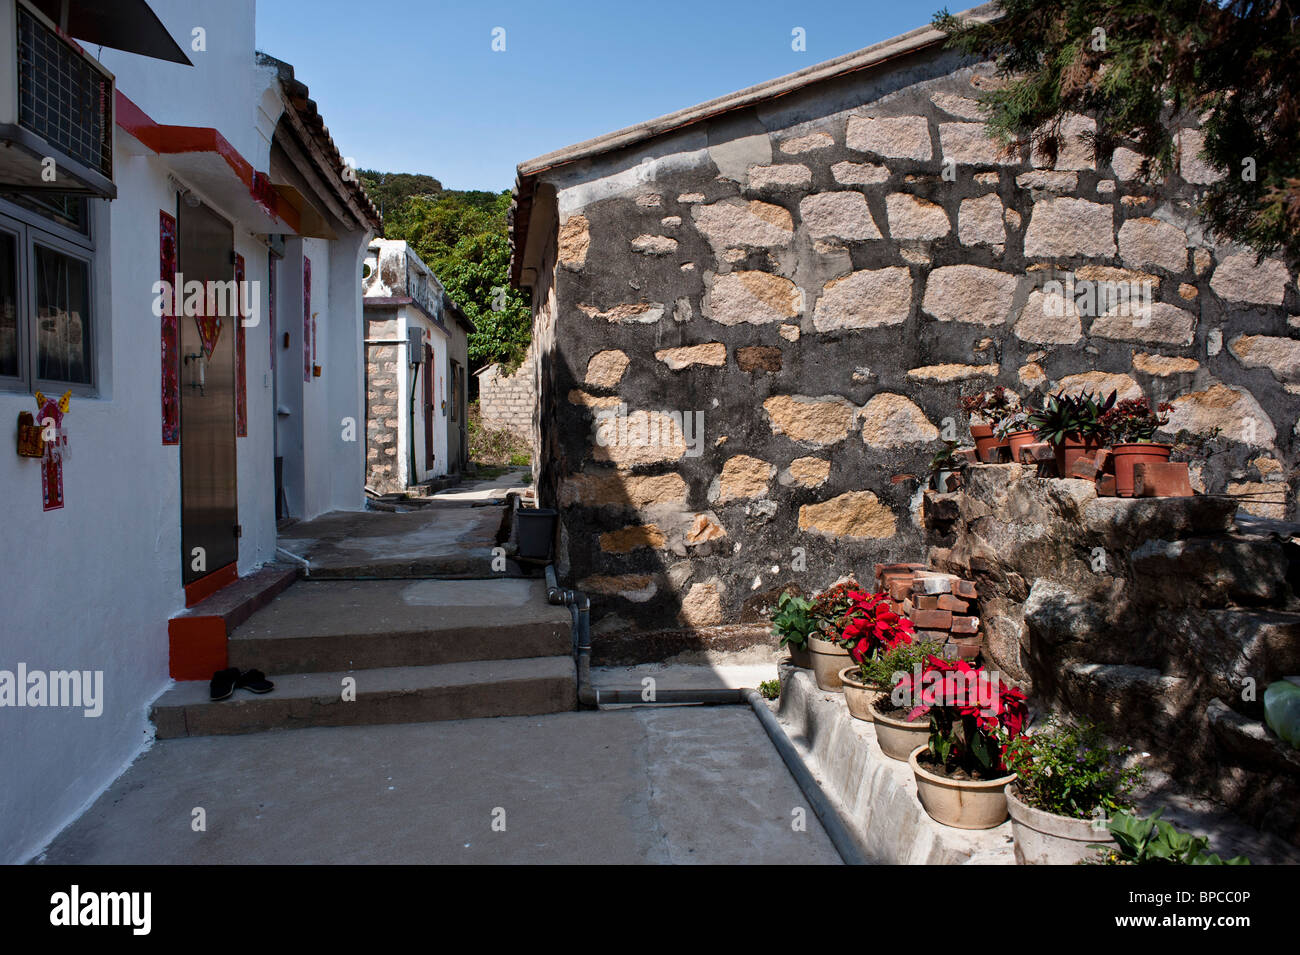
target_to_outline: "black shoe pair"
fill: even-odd
[[[259,670],[253,669],[242,672],[235,667],[215,672],[210,683],[210,699],[215,702],[229,698],[238,687],[254,693],[263,694],[271,691],[275,685]]]

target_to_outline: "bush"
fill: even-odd
[[[1006,754],[1007,767],[1018,774],[1017,796],[1028,805],[1046,812],[1079,819],[1106,818],[1131,807],[1130,796],[1144,775],[1140,766],[1125,767],[1124,762],[1131,753],[1130,746],[1109,746],[1100,729],[1089,723],[1074,724],[1050,721],[1043,730],[1022,735],[1010,742]]]

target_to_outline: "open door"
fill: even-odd
[[[205,296],[200,316],[180,316],[181,408],[180,425],[182,550],[183,580],[186,586],[237,562],[239,529],[237,513],[234,348],[234,322],[239,321],[237,306],[225,296]],[[180,203],[178,215],[178,267],[186,286],[197,279],[208,290],[212,283],[230,283],[234,275],[233,227],[207,206]]]

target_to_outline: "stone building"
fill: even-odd
[[[1207,238],[1194,213],[1198,193],[1215,175],[1200,159],[1195,117],[1177,117],[1181,160],[1166,181],[1145,181],[1130,143],[1094,159],[1085,139],[1093,120],[1074,116],[1054,165],[1041,155],[1005,154],[986,134],[977,97],[998,82],[992,67],[945,48],[942,34],[927,27],[798,73],[522,163],[513,222],[513,281],[532,290],[537,358],[539,495],[562,510],[556,550],[560,568],[593,597],[596,659],[637,659],[760,639],[762,607],[789,582],[812,591],[875,561],[918,560],[924,549],[920,510],[926,464],[944,434],[969,439],[958,397],[1000,382],[1021,392],[1086,388],[1173,402],[1172,430],[1219,434],[1191,465],[1198,491],[1255,495],[1276,516],[1290,515],[1300,397],[1300,296],[1285,263]]]
[[[493,363],[474,373],[478,380],[481,421],[484,428],[507,430],[530,442],[533,436],[534,421],[537,404],[536,381],[536,364],[534,352],[530,346],[523,362],[513,372],[507,373],[505,367],[498,363]]]
[[[364,266],[364,312],[366,328],[366,487],[381,493],[397,492],[437,477],[458,474],[467,464],[466,378],[468,337],[474,326],[446,292],[439,280],[404,240],[375,239],[370,243]]]

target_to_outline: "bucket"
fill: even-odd
[[[518,508],[515,513],[519,557],[534,560],[549,560],[551,553],[558,511],[548,508]]]

